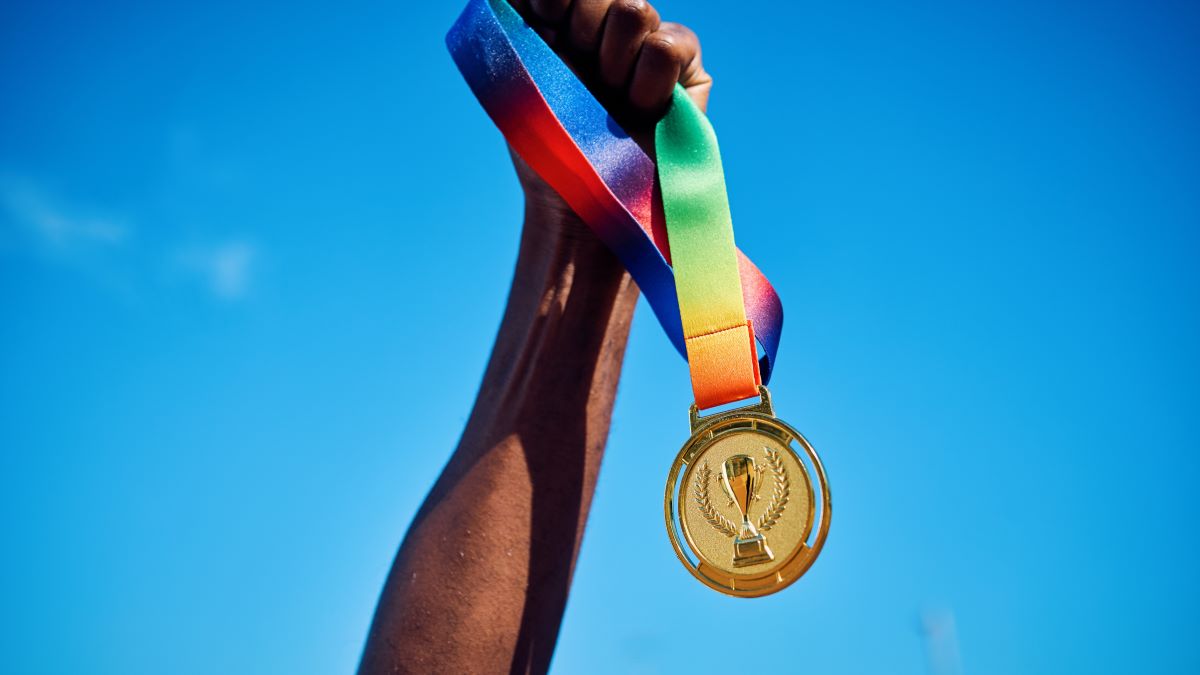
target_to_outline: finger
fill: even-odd
[[[590,56],[594,56],[599,48],[601,32],[607,13],[614,0],[575,0],[569,19],[569,37],[573,47],[578,53]]]
[[[667,30],[675,35],[688,46],[687,51],[689,58],[684,64],[680,77],[680,81],[689,95],[701,110],[705,110],[713,82],[712,77],[705,70],[702,63],[702,52],[699,40],[693,31],[682,25],[673,23],[662,26],[659,30]]]
[[[543,22],[549,24],[557,24],[565,17],[570,6],[572,0],[527,0],[530,4],[534,15]]]
[[[682,62],[680,82],[685,88],[711,82],[711,78],[703,69],[701,57],[701,46],[698,38],[692,30],[681,24],[670,22],[662,22],[658,32],[671,36],[672,40],[681,45],[682,55]]]
[[[629,102],[636,109],[643,112],[653,112],[662,108],[669,99],[680,74],[682,61],[679,46],[668,36],[656,31],[648,36],[644,41],[635,65],[629,92]]]
[[[611,88],[622,88],[628,82],[635,61],[645,37],[658,28],[660,22],[657,12],[643,0],[615,0],[607,12],[602,31],[599,54],[601,80]]]
[[[644,40],[635,65],[629,92],[629,101],[633,107],[643,112],[656,112],[664,108],[671,96],[676,83],[682,81],[682,75],[695,63],[699,63],[699,44],[695,34],[681,25],[663,22],[657,31],[650,33]]]

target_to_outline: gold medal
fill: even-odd
[[[830,524],[831,504],[827,479],[818,455],[802,435],[775,417],[767,388],[760,386],[760,403],[701,418],[695,405],[690,410],[692,433],[675,460],[668,475],[664,504],[666,523],[673,549],[690,573],[706,585],[722,593],[742,597],[756,597],[778,592],[796,580],[811,566],[823,546]]]

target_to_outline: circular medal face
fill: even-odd
[[[699,428],[681,449],[668,476],[664,507],[670,539],[678,557],[695,577],[715,590],[735,596],[754,597],[774,593],[791,584],[809,568],[821,550],[828,531],[831,512],[830,495],[826,475],[816,452],[798,432],[771,416],[754,413],[722,414]]]

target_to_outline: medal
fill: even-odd
[[[823,546],[830,522],[831,504],[827,478],[817,453],[801,434],[776,418],[769,391],[761,382],[753,323],[747,318],[727,196],[716,136],[706,117],[677,86],[670,108],[656,128],[656,147],[663,204],[695,403],[690,409],[691,434],[668,472],[664,503],[667,531],[676,554],[691,574],[711,588],[734,596],[753,597],[774,593],[791,584],[811,566]],[[702,417],[699,411],[758,396],[759,403]]]
[[[695,577],[713,589],[735,596],[760,596],[783,589],[807,570],[819,553],[829,527],[830,505],[826,475],[813,449],[798,432],[776,418],[765,383],[769,380],[782,329],[782,306],[772,286],[752,262],[736,249],[716,136],[706,117],[677,85],[670,108],[655,130],[657,164],[620,128],[570,69],[505,0],[470,0],[446,38],[449,50],[469,86],[513,149],[547,184],[551,185],[629,270],[673,345],[687,358],[693,387],[692,433],[670,469],[664,507],[670,541],[680,560]],[[702,417],[699,412],[755,398],[758,403]],[[661,186],[662,210],[656,209],[656,177]]]
[[[696,578],[714,590],[741,597],[756,597],[780,591],[800,577],[816,559],[828,533],[831,505],[826,475],[817,454],[802,435],[775,417],[769,392],[762,386],[757,404],[702,418],[694,405],[691,409],[692,434],[675,459],[668,474],[664,510],[669,536],[677,557]]]

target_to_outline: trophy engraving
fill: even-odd
[[[741,514],[742,522],[738,536],[734,540],[734,567],[741,567],[773,560],[773,555],[766,543],[763,535],[759,533],[750,519],[749,510],[752,502],[756,499],[757,477],[754,460],[749,455],[736,455],[724,461],[721,474],[721,483]]]
[[[771,529],[781,516],[789,499],[790,487],[786,469],[778,451],[763,447],[767,468],[774,481],[770,502],[755,524],[750,515],[751,508],[760,498],[758,494],[762,481],[763,467],[756,464],[753,457],[741,454],[730,457],[722,464],[720,481],[730,505],[737,507],[741,520],[739,525],[719,512],[711,501],[710,488],[713,471],[706,462],[697,471],[693,488],[696,503],[705,520],[715,529],[725,535],[734,538],[733,567],[742,567],[770,561],[775,558],[762,533]]]

